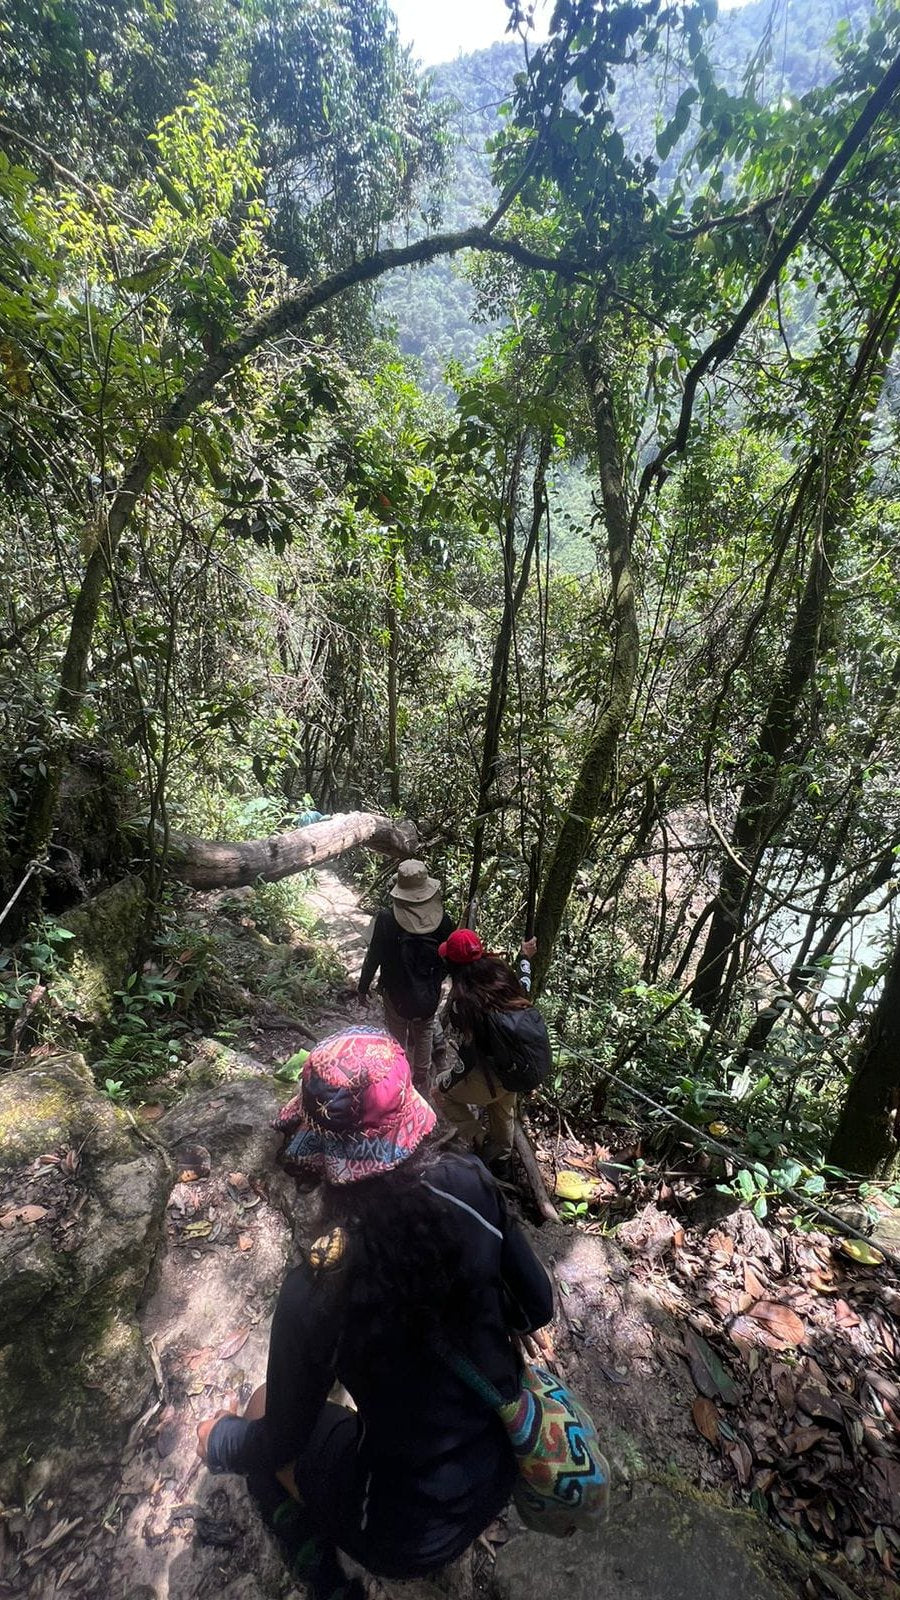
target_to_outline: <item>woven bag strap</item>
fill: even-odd
[[[498,1410],[507,1404],[497,1390],[472,1362],[440,1335],[432,1337],[432,1345],[438,1355],[466,1385],[493,1409]]]

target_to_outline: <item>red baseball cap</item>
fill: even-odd
[[[452,963],[461,965],[470,963],[484,956],[485,950],[480,938],[471,929],[461,928],[454,931],[439,947],[438,953],[441,958]]]

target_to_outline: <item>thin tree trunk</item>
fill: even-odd
[[[504,589],[503,609],[494,647],[479,774],[479,788],[473,841],[468,900],[472,900],[478,892],[492,789],[496,778],[497,764],[508,690],[510,652],[516,621],[526,593],[546,503],[546,480],[551,444],[549,436],[541,439],[532,488],[532,513],[518,576],[514,582],[516,510],[525,437],[518,442],[514,457],[507,497],[503,545]]]
[[[831,428],[832,464],[825,460],[814,480],[805,474],[798,492],[804,496],[818,488],[819,514],[814,546],[788,645],[750,761],[750,770],[741,795],[729,852],[722,861],[716,905],[691,993],[692,1004],[711,1017],[721,1002],[729,952],[740,939],[752,896],[754,866],[769,842],[784,760],[797,729],[802,703],[817,664],[821,629],[848,499],[870,439],[870,408],[878,395],[897,332],[897,301],[900,294],[900,277],[897,273],[859,348],[848,391]]]
[[[553,949],[575,878],[587,848],[595,818],[612,785],[616,751],[628,714],[638,666],[639,642],[632,567],[631,533],[622,459],[609,380],[594,349],[585,346],[579,358],[593,418],[597,459],[607,532],[612,587],[613,631],[613,654],[606,702],[586,751],[546,875],[537,910],[535,932],[538,943],[534,974],[535,993],[542,989],[552,957]]]
[[[742,792],[731,840],[732,853],[723,858],[717,900],[691,994],[692,1003],[709,1017],[719,1002],[728,956],[741,932],[749,902],[750,868],[768,833],[770,808],[777,792],[784,758],[796,730],[800,705],[818,659],[820,633],[834,556],[841,536],[838,515],[825,518],[817,534],[803,593],[795,617],[788,647],[751,761],[751,770]]]
[[[738,1070],[744,1065],[749,1054],[762,1049],[776,1024],[792,1008],[797,997],[806,990],[812,993],[819,988],[822,974],[821,961],[833,952],[850,918],[869,896],[890,881],[896,864],[896,840],[861,879],[845,893],[817,940],[815,935],[822,918],[831,885],[840,865],[841,853],[856,819],[863,790],[863,776],[866,766],[875,754],[884,733],[886,721],[896,702],[900,684],[900,658],[895,658],[887,695],[880,706],[878,718],[863,748],[857,769],[852,776],[843,819],[823,867],[822,880],[810,913],[805,934],[790,969],[785,990],[762,1010],[747,1035],[737,1063]]]
[[[398,748],[399,678],[399,626],[396,600],[398,579],[397,554],[393,551],[389,565],[386,617],[388,637],[387,673],[388,725],[388,743],[387,762],[389,777],[391,803],[398,808],[400,804],[399,759]]]
[[[850,1171],[871,1176],[878,1175],[894,1163],[898,1154],[898,1133],[897,1114],[900,1103],[900,943],[898,939],[882,991],[868,1026],[855,1071],[828,1153],[829,1163]]]
[[[848,923],[861,904],[872,894],[889,883],[897,865],[895,846],[886,851],[860,882],[848,891],[826,924],[818,941],[813,947],[806,946],[792,965],[784,992],[773,999],[760,1013],[747,1035],[736,1064],[737,1071],[744,1066],[750,1054],[761,1050],[778,1021],[790,1011],[801,994],[813,994],[819,989],[826,974],[821,962],[834,951]]]

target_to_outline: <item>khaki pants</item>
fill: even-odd
[[[435,1015],[420,1019],[406,1019],[399,1014],[386,994],[381,993],[387,1030],[404,1049],[416,1087],[428,1086],[430,1072]]]
[[[482,1070],[476,1066],[447,1091],[435,1089],[433,1098],[437,1107],[467,1143],[483,1145],[485,1154],[491,1159],[512,1154],[516,1111],[516,1094],[504,1089],[493,1078],[489,1082]],[[482,1109],[484,1114],[480,1121],[475,1115],[472,1107]]]

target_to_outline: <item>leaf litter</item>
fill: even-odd
[[[847,1593],[847,1584],[874,1594],[897,1596],[900,1562],[900,1287],[875,1246],[852,1246],[825,1233],[799,1230],[788,1208],[773,1208],[764,1226],[743,1207],[706,1228],[690,1224],[691,1202],[697,1200],[698,1183],[675,1184],[650,1170],[623,1174],[615,1193],[583,1231],[607,1231],[622,1219],[613,1237],[630,1255],[630,1275],[681,1323],[683,1359],[697,1393],[687,1419],[712,1472],[730,1479],[738,1497],[826,1560],[820,1589],[809,1580],[805,1593]],[[538,1148],[544,1169],[598,1171],[601,1153],[575,1140],[555,1141],[551,1157]]]

